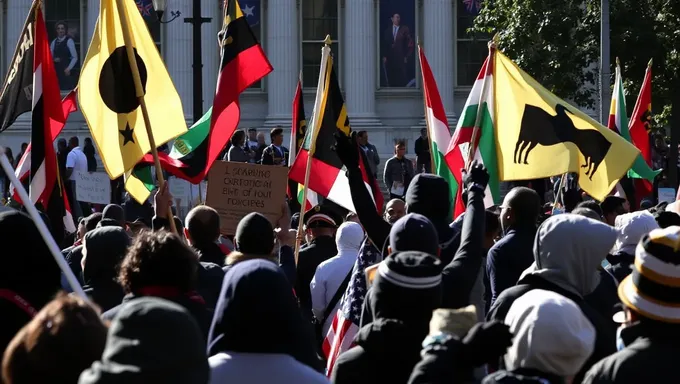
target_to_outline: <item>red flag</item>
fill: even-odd
[[[652,80],[652,62],[650,59],[645,75],[641,89],[629,122],[629,131],[632,143],[640,150],[643,160],[650,166],[652,165],[650,141],[649,140],[650,125],[652,116],[651,102]],[[653,190],[652,183],[645,179],[635,179],[634,181],[636,198],[638,205],[641,199],[652,194]]]

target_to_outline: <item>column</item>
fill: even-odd
[[[212,18],[211,22],[202,24],[202,51],[203,73],[203,110],[205,114],[212,105],[215,93],[220,57],[220,49],[218,45],[217,35],[222,27],[221,9],[218,1],[202,1],[202,17]]]
[[[170,17],[171,11],[181,11],[181,17],[165,25],[165,33],[162,48],[166,65],[176,89],[180,96],[182,103],[186,121],[193,121],[192,116],[193,73],[192,64],[192,26],[183,22],[183,17],[191,17],[192,13],[192,1],[182,0],[168,0],[166,11],[163,18]]]
[[[5,74],[11,70],[13,56],[18,42],[21,36],[25,22],[31,6],[31,1],[23,0],[12,0],[7,1],[6,10],[7,14],[6,21],[5,57],[6,63],[5,70]],[[31,113],[25,113],[17,118],[13,126],[28,129],[30,129],[30,125]]]
[[[298,9],[297,0],[266,1],[266,22],[265,26],[266,40],[264,49],[274,69],[265,79],[265,84],[268,97],[268,113],[265,123],[265,127],[272,127],[277,125],[290,126],[292,115],[292,100],[294,95],[300,69],[299,62],[299,55],[300,51],[298,29],[299,24],[297,15]]]
[[[87,0],[86,21],[85,25],[87,30],[83,34],[84,38],[83,41],[85,42],[82,49],[84,49],[82,56],[84,59],[86,51],[89,47],[89,44],[92,38],[97,20],[99,16],[100,6],[100,0]]]
[[[366,0],[346,0],[344,31],[344,41],[340,41],[343,47],[341,60],[344,67],[343,72],[344,88],[346,92],[346,103],[353,131],[382,125],[375,112],[376,66],[378,62],[376,50],[376,25],[375,8],[378,2]]]
[[[423,43],[423,47],[437,84],[449,124],[453,130],[457,121],[454,111],[455,59],[454,54],[454,41],[453,41],[455,22],[453,15],[454,2],[450,0],[425,0],[423,4]]]

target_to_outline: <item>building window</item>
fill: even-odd
[[[152,0],[134,0],[146,24],[158,50],[162,57],[162,46],[161,23],[159,22],[153,6]]]
[[[319,76],[319,68],[321,60],[321,50],[326,36],[330,35],[332,40],[331,49],[334,60],[335,71],[339,76],[338,41],[339,36],[338,21],[338,0],[303,0],[301,13],[302,25],[301,31],[302,35],[302,59],[303,81],[304,87],[309,88],[316,88]]]
[[[62,0],[58,1],[48,1],[44,3],[45,11],[45,20],[56,72],[61,90],[69,91],[75,87],[78,81],[81,65],[81,0]]]
[[[258,42],[265,48],[262,40],[263,33],[262,35],[262,0],[240,0],[239,2],[244,16],[246,19]],[[250,86],[251,89],[262,89],[262,79]]]
[[[417,27],[416,23],[417,17],[415,0],[380,0],[378,18],[379,60],[378,65],[380,84],[380,88],[411,88],[416,87],[416,55]]]
[[[488,49],[487,44],[491,37],[484,34],[472,34],[467,31],[473,26],[474,19],[479,12],[481,6],[482,0],[456,0],[456,52],[457,74],[457,86],[472,86],[486,57],[488,56]]]

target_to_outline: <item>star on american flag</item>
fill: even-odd
[[[140,12],[143,17],[147,17],[151,16],[151,12],[153,9],[153,5],[151,0],[135,0],[135,2]]]
[[[248,0],[240,2],[242,12],[248,23],[251,27],[255,26],[260,23],[259,6],[259,0]]]

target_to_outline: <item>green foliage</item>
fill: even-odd
[[[600,0],[485,0],[481,11],[476,20],[472,31],[499,35],[499,48],[522,68],[557,95],[573,101],[580,106],[592,108],[598,104],[597,82],[598,78],[600,16]],[[680,39],[680,0],[610,0],[611,85],[614,79],[615,58],[619,56],[627,92],[627,106],[631,114],[650,58],[654,58],[653,73],[653,108],[656,128],[661,128],[669,123],[672,93],[680,88],[680,52],[677,43]]]

